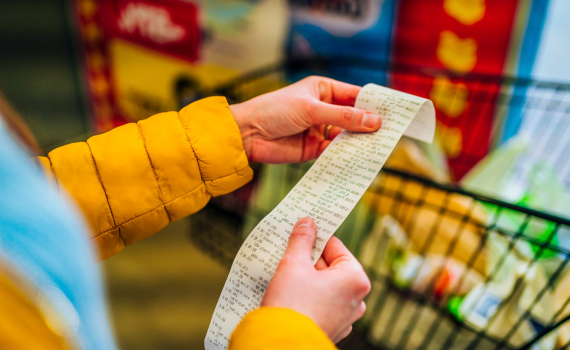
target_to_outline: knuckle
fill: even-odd
[[[311,243],[315,242],[314,241],[314,235],[311,230],[312,229],[304,227],[296,230],[292,235],[294,235],[295,239],[305,241]]]
[[[322,78],[319,76],[315,75],[311,75],[306,78],[302,80],[313,81],[320,81]]]
[[[282,266],[286,266],[292,263],[292,256],[291,256],[288,254],[284,254],[279,262],[279,265]]]
[[[347,337],[349,335],[350,335],[353,329],[353,326],[352,325],[348,327],[343,335],[342,334],[343,339]]]
[[[354,114],[352,108],[346,106],[341,108],[341,119],[346,122],[349,123],[353,118]]]
[[[371,288],[371,284],[369,279],[365,273],[364,273],[361,269],[359,273],[355,273],[353,279],[353,286],[355,294],[362,297],[363,298],[370,292]]]
[[[358,310],[357,315],[359,319],[365,314],[367,307],[366,309],[366,304],[363,302],[361,302],[358,308]]]
[[[368,277],[366,276],[365,276],[362,283],[361,291],[364,296],[368,295],[370,293],[371,289],[371,283]]]
[[[313,84],[315,84],[318,86],[319,96],[319,100],[329,103],[331,103],[333,94],[332,80],[328,78],[320,77],[313,77],[315,78]]]
[[[316,101],[312,100],[309,100],[305,105],[305,110],[307,114],[309,117],[309,121],[313,124],[318,124],[318,115],[319,107]]]
[[[289,254],[284,254],[281,258],[278,265],[276,272],[276,274],[278,270],[281,274],[282,273],[286,271],[290,271],[295,268],[298,264],[298,259],[295,255]]]
[[[321,88],[320,84],[321,85],[323,78],[316,75],[311,75],[301,80],[300,82],[302,82],[312,86],[316,86],[319,88]]]

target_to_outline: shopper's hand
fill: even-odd
[[[254,162],[277,163],[303,162],[318,157],[330,142],[324,138],[326,126],[330,124],[334,126],[329,134],[331,139],[339,133],[343,128],[351,131],[370,132],[379,129],[381,125],[381,118],[376,114],[352,107],[361,88],[356,86],[321,77],[309,77],[287,87],[255,98],[240,104],[229,106],[241,132],[245,150],[249,160]]]
[[[269,285],[260,306],[282,307],[292,309],[311,318],[335,343],[341,340],[349,334],[355,321],[362,317],[365,311],[365,305],[363,300],[370,290],[370,282],[363,270],[361,265],[342,243],[333,235],[324,249],[323,256],[324,260],[320,260],[314,268],[311,259],[311,253],[316,237],[316,225],[310,218],[304,218],[298,221],[290,237],[287,249]]]

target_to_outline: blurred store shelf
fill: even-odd
[[[0,1],[0,89],[14,107],[21,114],[32,130],[44,150],[48,151],[70,139],[76,140],[78,136],[86,134],[90,129],[84,108],[82,85],[79,78],[76,55],[73,45],[72,31],[67,28],[71,25],[69,18],[69,7],[71,3],[65,0],[21,0],[21,1]]]

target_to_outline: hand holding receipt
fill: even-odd
[[[435,126],[435,112],[431,101],[369,83],[360,92],[356,100],[355,107],[371,111],[381,116],[383,120],[381,129],[372,133],[355,133],[344,131],[334,139],[304,176],[278,206],[259,223],[245,241],[237,254],[212,318],[205,341],[206,349],[227,349],[230,334],[248,312],[258,307],[285,251],[294,225],[300,219],[307,216],[313,219],[317,230],[317,238],[310,254],[313,265],[319,259],[327,242],[357,203],[381,168],[402,135],[413,137],[426,142],[432,142]]]

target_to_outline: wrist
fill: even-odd
[[[251,160],[252,148],[254,131],[249,122],[248,123],[250,113],[248,112],[246,103],[240,103],[240,104],[229,105],[230,110],[239,129],[242,139],[244,149],[247,157]]]

